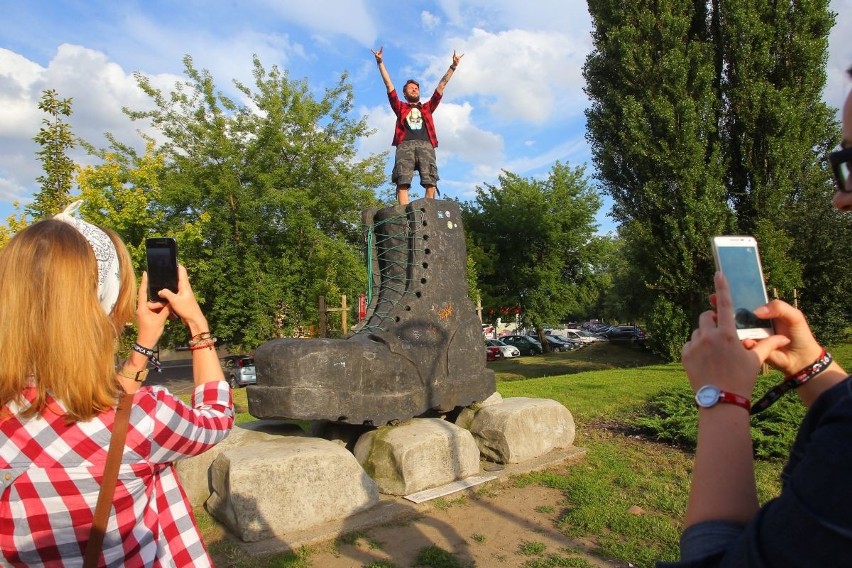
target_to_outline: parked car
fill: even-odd
[[[486,339],[486,345],[499,348],[502,353],[504,358],[512,358],[520,356],[520,351],[517,347],[507,344],[500,340],[496,339]]]
[[[559,336],[552,335],[546,334],[545,339],[550,345],[551,350],[554,352],[559,352],[570,351],[576,348],[575,344]]]
[[[610,342],[623,342],[644,343],[646,336],[645,332],[640,326],[626,325],[616,325],[610,327],[605,333],[605,335]]]
[[[486,344],[485,348],[486,350],[486,361],[494,361],[503,360],[504,356],[502,352],[500,347],[495,346],[491,346]]]
[[[597,342],[606,341],[606,338],[600,335],[581,329],[567,329],[562,332],[559,332],[560,335],[564,334],[567,339],[585,344]]]
[[[605,333],[611,326],[602,322],[596,320],[585,322],[579,327],[592,333],[601,335],[605,335]]]
[[[522,355],[534,355],[543,353],[543,348],[540,342],[536,338],[523,335],[508,335],[500,338],[500,340],[509,345],[517,347]]]
[[[256,384],[256,374],[255,363],[252,357],[245,355],[232,355],[220,359],[226,379],[232,388],[237,388],[252,384]]]

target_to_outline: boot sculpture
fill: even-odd
[[[259,346],[255,355],[259,383],[248,387],[249,413],[258,418],[325,420],[377,425],[419,416],[431,410],[446,411],[488,398],[495,390],[494,372],[486,368],[481,324],[468,297],[465,241],[457,202],[424,198],[405,205],[365,212],[365,219],[373,215],[373,272],[378,271],[366,319],[345,339],[276,339]]]

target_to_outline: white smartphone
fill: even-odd
[[[717,236],[712,238],[712,245],[716,268],[724,274],[729,284],[735,312],[735,317],[738,336],[742,339],[748,338],[761,339],[770,336],[773,332],[772,321],[755,317],[753,310],[768,301],[756,239],[750,236]]]

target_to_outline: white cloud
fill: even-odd
[[[268,10],[282,20],[295,23],[311,29],[318,33],[338,34],[351,37],[363,45],[373,45],[378,35],[377,26],[371,17],[364,0],[347,0],[344,4],[336,0],[313,0],[309,2],[302,0],[267,0],[263,3],[267,6]]]
[[[478,127],[472,120],[473,108],[468,102],[461,105],[442,102],[434,114],[435,124],[439,139],[439,154],[445,153],[459,160],[473,164],[499,164],[505,160],[503,138],[498,134]]]
[[[518,29],[495,33],[475,28],[469,37],[457,40],[450,48],[464,55],[445,92],[445,97],[474,97],[480,99],[494,118],[504,121],[520,120],[539,124],[549,121],[582,114],[587,102],[583,89],[582,67],[590,47],[581,40],[556,32],[538,32]],[[428,75],[437,79],[445,72],[450,60],[451,51],[439,57],[432,56]]]
[[[849,40],[852,27],[852,0],[832,0],[830,8],[837,13],[836,23],[829,37],[829,56],[826,71],[826,85],[824,97],[828,104],[838,109],[838,121],[840,118],[839,110],[850,91],[852,84],[846,70],[852,67],[852,44]]]
[[[430,12],[426,10],[421,12],[421,23],[425,30],[432,30],[437,28],[441,23],[441,19],[437,16]]]
[[[142,146],[136,130],[145,125],[134,123],[121,112],[124,106],[138,110],[150,108],[151,102],[137,86],[135,78],[100,52],[75,45],[62,44],[46,68],[10,52],[0,49],[0,66],[5,70],[0,79],[0,178],[0,194],[4,199],[28,201],[36,186],[35,178],[42,174],[40,163],[34,158],[39,146],[33,141],[46,115],[37,108],[44,89],[55,89],[60,99],[72,98],[72,115],[68,120],[75,135],[97,146],[105,145],[104,132],[111,132],[121,141]],[[150,78],[154,86],[170,88],[179,77],[168,75],[160,75]],[[89,158],[79,147],[69,154],[80,163],[87,163]]]

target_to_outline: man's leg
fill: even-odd
[[[431,199],[435,199],[437,191],[438,172],[436,162],[435,151],[429,142],[423,141],[416,141],[416,168],[420,175],[421,184],[425,190],[425,197]]]
[[[401,185],[396,187],[396,195],[398,204],[403,205],[408,204],[409,202],[408,190],[408,186],[404,185]],[[434,196],[434,190],[433,193]]]
[[[409,203],[409,189],[416,166],[415,149],[411,141],[404,141],[396,148],[394,168],[392,175],[392,183],[396,184],[396,195],[398,204],[404,205]]]

